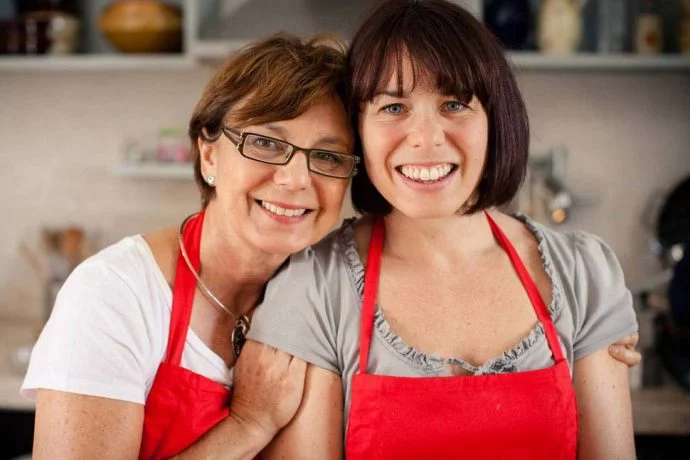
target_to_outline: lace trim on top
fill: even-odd
[[[518,371],[516,361],[531,348],[544,333],[543,325],[539,321],[526,337],[510,349],[499,356],[488,360],[480,366],[475,366],[460,358],[450,358],[444,359],[436,353],[427,354],[416,349],[408,344],[392,330],[378,303],[375,312],[374,324],[376,333],[390,350],[413,366],[428,372],[439,373],[447,366],[459,366],[466,371],[476,375],[505,373]],[[363,294],[365,270],[359,256],[354,235],[354,223],[357,218],[349,218],[344,221],[338,236],[347,265],[351,283],[358,293],[361,300]],[[549,314],[554,322],[562,308],[561,293],[555,278],[552,260],[545,238],[543,230],[523,213],[517,213],[512,215],[525,224],[538,240],[538,247],[543,267],[552,284],[552,300],[548,307]]]

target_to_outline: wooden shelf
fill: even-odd
[[[124,164],[116,166],[112,171],[115,176],[136,179],[164,179],[187,180],[193,179],[193,165],[189,163],[142,163],[140,164]]]
[[[151,71],[188,70],[196,67],[194,60],[185,55],[135,55],[105,54],[90,55],[50,56],[4,56],[0,58],[0,71],[18,72],[29,71],[58,71],[62,72],[87,71],[130,71],[134,70]]]

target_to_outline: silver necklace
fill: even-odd
[[[242,348],[246,340],[246,335],[250,327],[250,319],[246,314],[238,315],[233,312],[222,303],[210,290],[201,279],[200,275],[195,270],[190,261],[185,248],[183,240],[183,231],[186,224],[189,219],[198,214],[193,214],[184,219],[180,227],[178,234],[178,241],[181,254],[188,268],[197,282],[197,286],[205,297],[215,306],[231,316],[236,320],[235,326],[231,334],[231,342],[235,356],[239,357]]]

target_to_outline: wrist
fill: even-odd
[[[231,410],[230,418],[240,432],[249,439],[252,440],[252,444],[259,446],[259,451],[263,449],[273,438],[277,433],[278,430],[267,427],[260,423],[248,417],[244,417]]]

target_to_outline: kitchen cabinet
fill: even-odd
[[[145,55],[124,54],[114,51],[103,37],[96,24],[100,11],[113,0],[82,1],[80,1],[85,42],[85,53],[65,56],[0,56],[0,72],[139,71],[179,71],[193,69],[201,65],[217,63],[234,50],[259,37],[281,30],[305,36],[318,32],[331,31],[349,39],[361,15],[372,4],[374,0],[165,0],[180,7],[184,15],[183,52],[175,54]],[[675,54],[639,55],[629,53],[611,54],[580,53],[563,56],[551,56],[533,52],[509,52],[508,55],[517,70],[552,71],[564,70],[599,71],[690,71],[690,55]],[[481,0],[455,0],[481,16]]]

